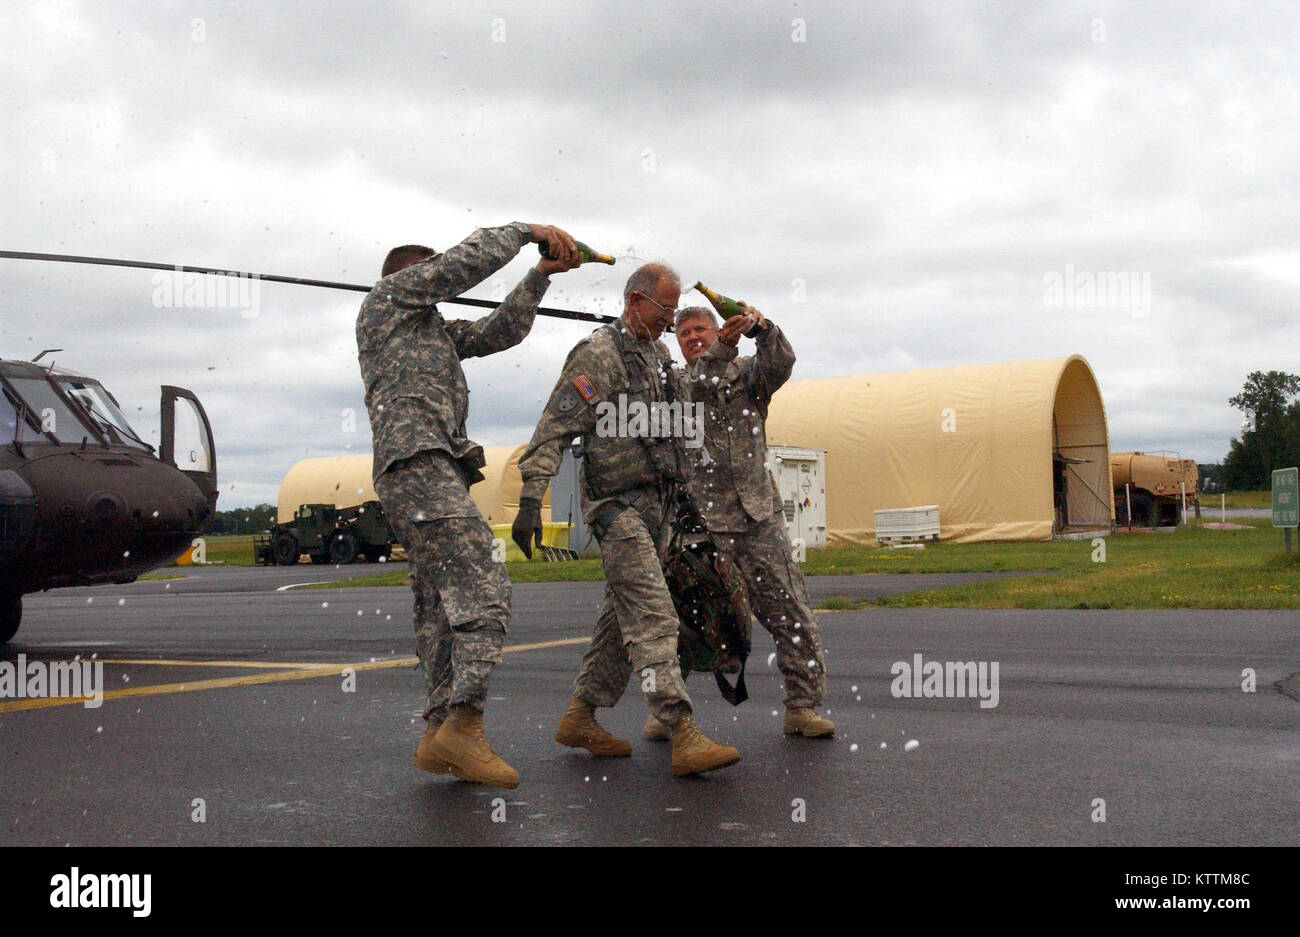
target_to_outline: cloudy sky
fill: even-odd
[[[1163,449],[1218,462],[1242,419],[1226,402],[1255,368],[1300,372],[1300,227],[1297,223],[1300,12],[1293,4],[792,2],[664,3],[438,2],[398,3],[12,3],[1,38],[0,249],[122,257],[371,283],[389,246],[414,240],[445,248],[478,227],[517,220],[557,224],[621,261],[557,276],[545,304],[617,313],[623,278],[639,260],[657,259],[759,307],[788,330],[799,356],[795,379],[1081,353],[1099,377],[1114,449]],[[158,384],[186,385],[205,402],[217,439],[223,508],[274,500],[281,476],[300,458],[370,450],[353,334],[360,294],[260,283],[254,305],[163,306],[151,272],[0,260],[0,357],[24,359],[59,346],[58,363],[102,379],[146,438],[157,441]],[[526,442],[567,350],[589,326],[542,319],[522,347],[469,364],[471,436],[486,445]],[[536,259],[531,247],[472,296],[499,299]]]

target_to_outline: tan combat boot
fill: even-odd
[[[595,755],[607,757],[622,757],[630,755],[631,747],[629,741],[615,737],[597,723],[594,714],[594,705],[575,696],[563,716],[555,737],[556,741],[562,745],[585,748]]]
[[[438,730],[430,744],[431,753],[447,762],[451,773],[464,780],[506,788],[516,788],[519,781],[518,773],[498,756],[491,748],[484,734],[482,714],[467,706],[454,706],[447,719]]]
[[[647,718],[643,731],[643,736],[648,739],[664,741],[671,740],[672,736],[672,732],[671,728],[661,722],[651,713]]]
[[[714,742],[698,730],[690,713],[684,713],[672,733],[672,767],[674,776],[689,775],[724,767],[737,763],[741,759],[737,749]]]
[[[427,724],[426,730],[418,746],[413,762],[413,766],[434,774],[445,774],[450,772],[451,768],[449,763],[434,753],[432,746],[432,742],[442,724],[443,720],[430,718]]]
[[[830,737],[834,735],[835,727],[831,721],[818,714],[816,710],[810,707],[787,708],[784,720],[783,732],[787,735],[801,735],[807,738]]]

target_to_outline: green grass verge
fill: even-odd
[[[1201,498],[1202,514],[1205,515],[1220,507],[1221,503],[1228,508],[1262,508],[1267,509],[1271,507],[1271,492],[1267,490],[1257,491],[1245,490],[1224,492],[1225,499],[1221,502],[1220,493],[1202,493]]]
[[[1041,575],[993,581],[866,600],[836,599],[822,605],[828,608],[895,607],[1050,608],[1143,608],[1300,609],[1300,553],[1283,554],[1281,532],[1262,525],[1248,525],[1244,530],[1209,530],[1191,527],[1164,534],[1115,534],[1105,540],[1105,561],[1093,561],[1097,549],[1088,541],[1035,544],[1053,563],[1052,571]]]
[[[1192,527],[1161,533],[1116,533],[1104,540],[1104,556],[1091,540],[1038,543],[936,544],[919,551],[848,547],[809,551],[803,567],[806,575],[1028,571],[1036,575],[873,599],[831,597],[820,604],[829,610],[869,607],[1092,608],[1300,608],[1300,552],[1283,554],[1281,533],[1268,526],[1268,521],[1255,521],[1238,530],[1214,530]],[[567,563],[513,562],[506,564],[513,582],[568,581],[601,581],[600,561],[591,559]],[[406,586],[408,576],[403,569],[309,587]]]
[[[574,561],[560,563],[515,561],[508,561],[506,565],[512,583],[578,581],[602,581],[604,577],[600,559],[582,559]],[[371,574],[329,583],[318,583],[303,588],[315,589],[390,586],[407,586],[409,573],[404,569],[391,571]]]
[[[1022,543],[987,543],[964,545],[936,545],[923,550],[898,550],[856,546],[807,551],[807,558],[803,566],[805,575],[843,575],[886,572],[968,572],[994,570],[1046,570],[1063,568],[1066,554],[1049,550],[1054,544]],[[599,559],[582,559],[570,562],[508,561],[506,565],[512,582],[602,581],[603,571]],[[368,574],[337,582],[316,584],[306,588],[369,587],[408,584],[405,570]]]
[[[253,566],[253,535],[205,535],[203,539],[206,562],[210,565]],[[170,568],[188,568],[174,563]]]

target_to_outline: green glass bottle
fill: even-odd
[[[746,310],[735,300],[719,293],[706,286],[698,280],[693,288],[701,292],[706,298],[723,320],[729,319],[735,316],[746,314]],[[757,324],[743,333],[747,337],[754,338],[758,333]]]
[[[720,294],[706,286],[702,282],[696,281],[694,288],[702,293],[721,317],[725,320],[737,315],[744,315],[744,310],[736,300]]]
[[[615,259],[611,256],[597,252],[583,242],[575,241],[575,245],[580,254],[582,264],[594,262],[612,265],[616,263]],[[550,259],[550,255],[547,242],[543,241],[537,245],[541,258]]]

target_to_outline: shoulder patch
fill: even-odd
[[[564,416],[584,405],[580,397],[571,389],[565,388],[562,392],[553,397],[548,407],[549,411],[556,416]]]
[[[585,375],[580,375],[570,380],[570,386],[562,386],[554,396],[548,409],[557,416],[564,416],[584,406],[592,400],[597,394],[595,387]]]

